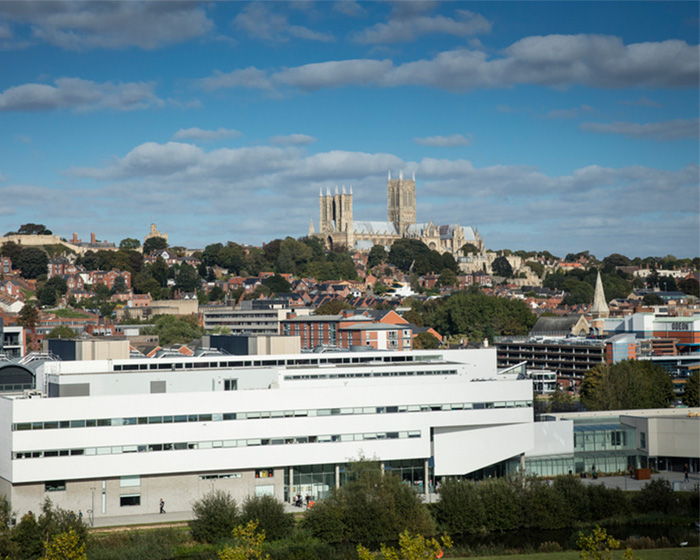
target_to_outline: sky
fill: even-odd
[[[169,235],[170,244],[195,248],[226,241],[259,245],[272,239],[307,235],[311,220],[318,229],[318,190],[353,187],[355,220],[387,220],[386,175],[416,176],[417,221],[476,227],[489,249],[546,250],[560,256],[586,250],[601,258],[608,255],[696,257],[700,252],[700,181],[699,152],[700,81],[699,2],[421,2],[196,2],[0,1],[0,236],[26,223],[42,223],[58,235],[117,242],[129,236],[143,240],[152,222]]]

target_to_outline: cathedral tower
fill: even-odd
[[[403,179],[403,172],[399,172],[399,179],[392,179],[389,171],[388,182],[388,221],[394,224],[398,231],[399,235],[404,235],[409,226],[416,224],[416,205],[415,176],[410,180]]]
[[[337,186],[333,195],[328,188],[325,195],[320,190],[319,195],[319,234],[325,234],[329,246],[337,244],[341,244],[351,248],[354,243],[353,216],[353,197],[352,186],[349,193],[346,192],[345,185],[340,193]]]

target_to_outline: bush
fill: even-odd
[[[456,535],[462,535],[477,531],[484,526],[485,520],[484,506],[480,496],[478,487],[471,481],[458,481],[447,479],[440,487],[440,500],[434,507],[435,517],[441,531]]]
[[[159,528],[142,531],[124,531],[108,533],[91,538],[88,544],[88,556],[90,560],[167,560],[174,557],[177,545],[182,544],[187,538],[186,531],[168,528]]]
[[[350,542],[354,543],[377,544],[394,540],[403,530],[408,530],[415,534],[434,534],[435,526],[428,510],[412,487],[403,484],[397,476],[389,473],[383,473],[376,462],[361,460],[350,465],[347,482],[325,499],[317,503],[307,514],[303,524],[315,537],[330,543]]]
[[[659,478],[648,483],[634,496],[633,501],[634,510],[638,513],[646,513],[655,512],[667,514],[674,511],[677,501],[672,488],[671,483],[664,479]]]
[[[206,494],[201,500],[193,502],[193,518],[189,523],[192,538],[198,542],[215,543],[230,537],[233,529],[238,523],[238,507],[233,497],[229,493],[218,490]]]
[[[272,541],[286,538],[291,535],[294,527],[294,521],[293,514],[287,513],[286,514],[284,504],[273,496],[251,496],[246,499],[242,506],[240,522],[244,524],[250,521],[257,521],[259,531],[264,531],[267,540]]]
[[[561,546],[558,542],[554,541],[547,541],[540,544],[538,548],[538,552],[545,553],[549,553],[560,552],[563,550]]]
[[[493,530],[508,530],[518,528],[522,526],[524,517],[522,510],[520,497],[513,484],[503,479],[490,479],[480,486],[480,492],[484,504],[486,528]]]

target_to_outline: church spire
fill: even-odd
[[[308,235],[311,236],[313,236],[315,232],[314,225],[313,226],[313,221],[311,218],[310,223]]]
[[[591,314],[593,318],[607,318],[609,315],[609,309],[607,305],[600,272],[598,271],[595,288],[593,304],[591,310]]]

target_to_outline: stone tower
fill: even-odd
[[[389,171],[388,180],[388,221],[392,223],[396,226],[399,235],[405,235],[408,226],[416,224],[416,203],[415,176],[410,180],[403,179],[403,174],[401,171],[398,179],[392,179]]]
[[[324,196],[322,189],[319,193],[319,233],[325,235],[329,246],[341,244],[351,248],[354,244],[353,215],[353,196],[352,187],[350,187],[350,193],[346,192],[345,185],[340,193],[337,186],[333,195],[328,188]]]

